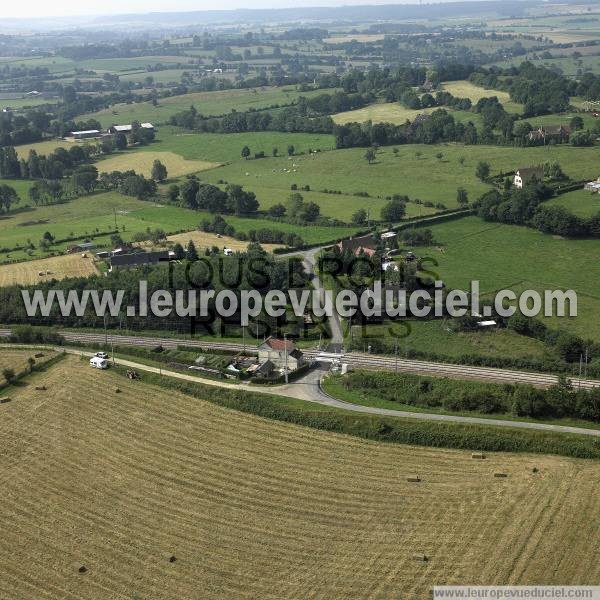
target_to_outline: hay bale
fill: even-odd
[[[44,353],[40,352],[37,352],[39,353],[34,354],[34,358],[40,358],[44,357]]]
[[[428,561],[428,557],[425,554],[421,553],[414,553],[412,556],[413,559],[422,562],[426,562]]]
[[[508,474],[503,472],[495,472],[494,475],[494,477],[499,478],[504,478],[508,477]]]
[[[170,553],[165,553],[165,557],[168,562],[172,563],[176,562],[177,558],[174,554]]]
[[[539,471],[540,470],[536,467],[533,467],[532,472],[534,473],[538,473]]]
[[[417,475],[410,475],[406,477],[406,481],[409,482],[420,482],[421,480],[421,478]]]
[[[44,385],[40,386],[36,386],[35,389],[37,391],[46,391],[47,389],[48,388]]]
[[[121,389],[117,387],[116,387],[114,391],[116,392],[114,393],[121,393]]]
[[[486,457],[484,453],[479,452],[475,452],[471,454],[471,458],[474,459],[485,459]]]
[[[86,573],[88,569],[87,569],[86,565],[85,565],[81,563],[77,563],[76,562],[75,567],[78,572],[78,573],[82,574]]]
[[[2,404],[7,403],[11,401],[11,398],[9,397],[4,397],[0,398],[0,404]]]

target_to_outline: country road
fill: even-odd
[[[322,388],[322,380],[324,372],[318,368],[312,368],[307,375],[295,382],[284,385],[271,387],[255,386],[248,384],[235,384],[202,378],[189,374],[151,366],[124,359],[116,359],[117,364],[138,370],[157,374],[182,380],[191,381],[205,385],[294,398],[344,410],[366,414],[405,418],[435,422],[470,424],[505,427],[561,433],[577,434],[595,437],[600,437],[600,429],[594,429],[521,421],[515,421],[500,419],[445,415],[404,411],[357,405],[334,398],[325,392]],[[93,356],[92,352],[84,351],[70,348],[57,348],[58,351],[64,350],[69,354],[80,356]]]
[[[360,368],[411,373],[419,375],[478,380],[499,383],[518,383],[527,384],[542,388],[546,388],[558,383],[558,376],[546,373],[519,371],[514,370],[417,360],[354,352],[348,352],[340,356],[351,368]],[[136,345],[138,346],[153,347],[160,345],[166,348],[175,348],[179,345],[208,349],[227,350],[238,352],[244,351],[248,354],[257,354],[257,348],[248,344],[244,346],[240,343],[187,340],[171,338],[109,334],[92,333],[64,330],[59,332],[68,342],[95,344],[104,344],[105,340],[118,346]],[[600,380],[569,378],[575,388],[588,389],[600,386]],[[309,360],[316,360],[321,352],[317,348],[303,350],[305,357]],[[0,329],[0,338],[10,335],[10,329]]]

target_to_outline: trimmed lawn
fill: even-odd
[[[523,109],[522,105],[511,101],[509,94],[507,92],[483,88],[465,80],[447,82],[442,84],[442,89],[452,94],[453,96],[463,98],[470,98],[474,106],[481,98],[491,97],[496,96],[507,112],[521,113]]]

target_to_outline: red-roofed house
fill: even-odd
[[[270,361],[278,368],[284,368],[286,364],[286,353],[288,370],[292,371],[297,369],[305,363],[304,355],[295,345],[292,341],[275,338],[271,336],[258,346],[258,359],[261,364],[266,361]]]

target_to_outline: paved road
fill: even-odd
[[[444,415],[403,411],[358,405],[339,400],[327,394],[322,388],[322,378],[325,372],[317,368],[312,368],[305,377],[295,382],[286,385],[271,387],[259,387],[246,384],[236,384],[200,378],[196,376],[141,364],[131,360],[117,359],[117,363],[137,370],[155,373],[160,373],[164,376],[200,383],[211,386],[264,393],[272,395],[285,396],[312,402],[327,406],[359,413],[405,418],[437,422],[487,425],[562,433],[577,434],[596,437],[600,437],[600,430],[529,422]],[[91,352],[70,349],[66,349],[67,353],[75,355],[92,356]]]
[[[521,383],[546,388],[558,382],[558,377],[552,374],[483,367],[407,359],[354,352],[344,354],[342,360],[353,368],[405,372],[414,374],[462,379],[469,379],[499,383]],[[149,337],[126,335],[115,335],[108,333],[108,342],[120,346],[135,345],[149,347],[160,345],[166,348],[175,348],[181,344],[202,349],[221,349],[239,352],[244,351],[248,354],[257,354],[256,346],[224,342],[213,342],[156,337]],[[85,333],[65,330],[60,332],[68,342],[79,342],[101,344],[105,342],[105,334]],[[586,389],[600,386],[600,380],[570,378],[574,387]],[[315,348],[303,350],[308,361],[318,358],[319,350]],[[10,329],[0,329],[0,337],[9,335]]]

